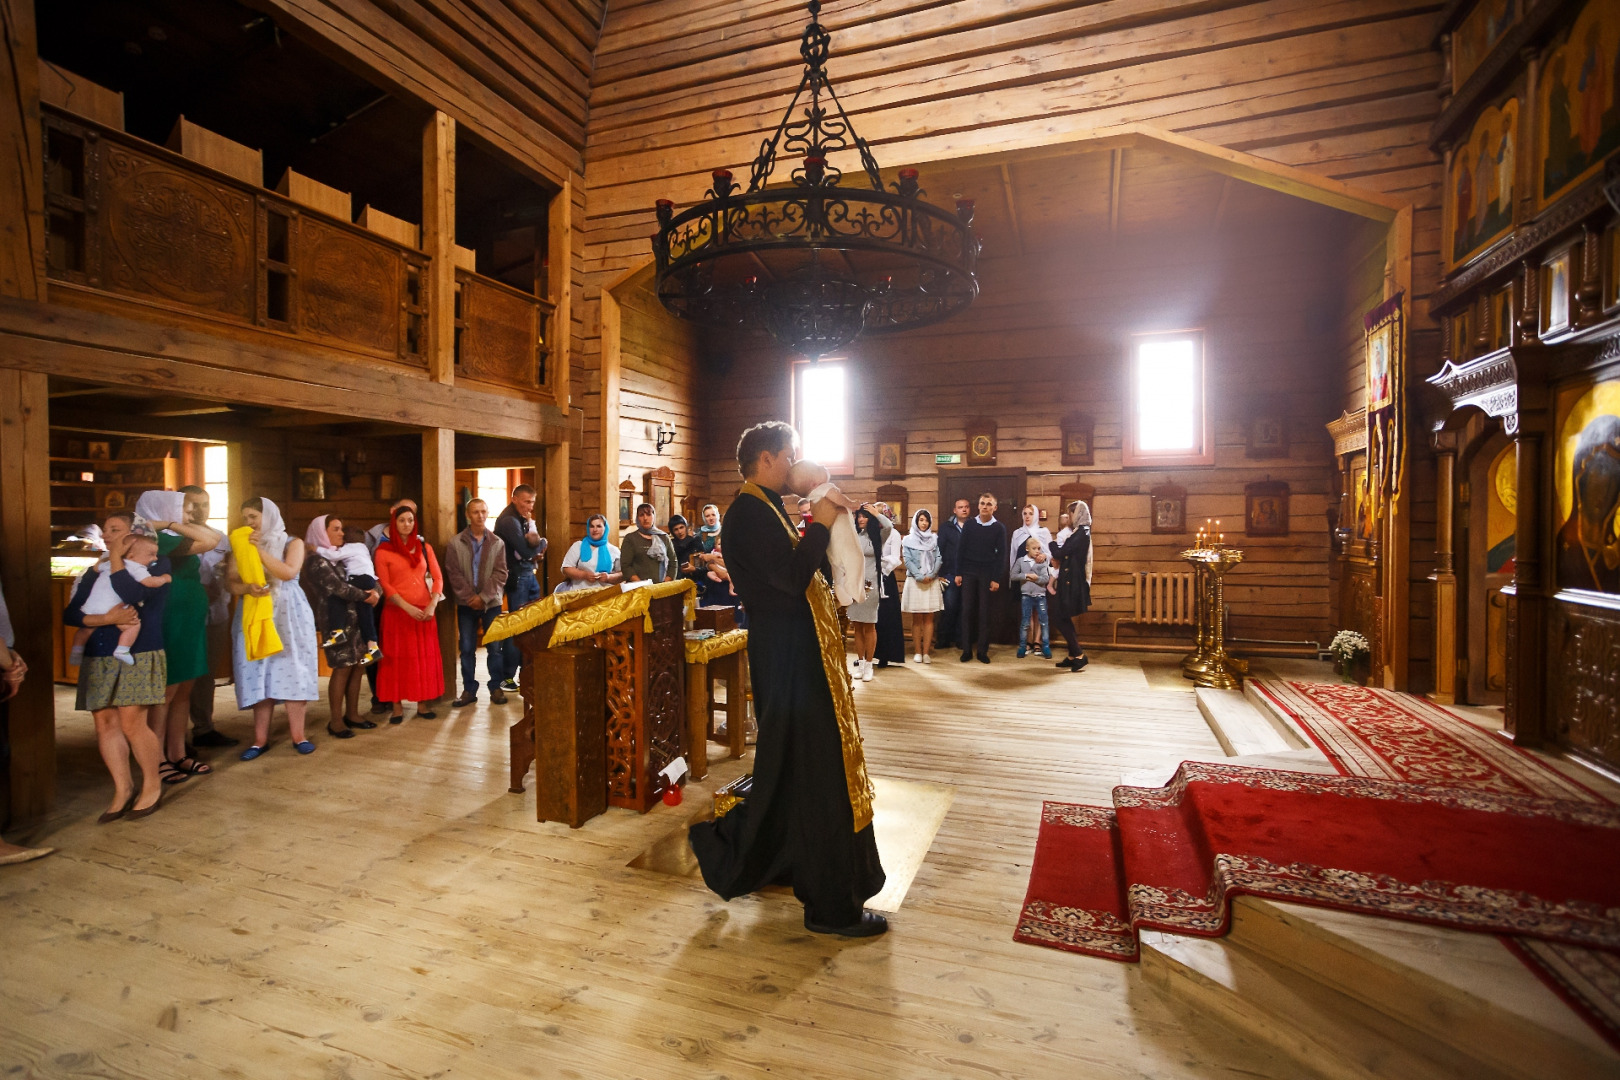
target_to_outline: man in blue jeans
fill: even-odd
[[[453,704],[457,708],[473,704],[477,701],[476,652],[480,636],[501,612],[501,598],[508,574],[504,542],[486,527],[488,508],[485,500],[474,498],[467,503],[465,510],[468,527],[452,539],[446,548],[442,571],[457,606],[459,643],[463,691]],[[507,699],[501,686],[505,669],[505,650],[500,642],[486,649],[491,704],[504,704]]]
[[[503,542],[508,573],[505,588],[508,611],[515,611],[539,598],[541,590],[536,575],[536,561],[546,550],[548,541],[538,533],[534,515],[536,492],[530,485],[521,485],[513,490],[511,504],[501,512],[496,522],[494,533]],[[497,685],[502,691],[511,692],[519,689],[517,679],[521,664],[521,653],[515,640],[509,638],[501,643],[504,654],[503,672],[506,678]]]

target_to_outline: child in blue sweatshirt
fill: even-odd
[[[1038,537],[1032,536],[1025,541],[1025,552],[1013,564],[1012,580],[1020,585],[1022,603],[1019,658],[1026,657],[1029,646],[1029,631],[1032,614],[1038,614],[1041,638],[1039,645],[1044,658],[1051,658],[1047,602],[1047,587],[1051,576],[1050,563]]]

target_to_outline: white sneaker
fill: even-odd
[[[861,679],[865,682],[871,682],[874,676],[874,664],[870,661],[865,661],[862,666]]]
[[[921,663],[926,665],[931,663],[931,654],[923,654],[921,657]]]
[[[919,652],[914,655],[913,662],[920,664],[923,662],[923,655]]]

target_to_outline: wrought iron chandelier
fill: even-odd
[[[788,348],[815,358],[844,347],[862,333],[888,333],[931,324],[967,308],[978,294],[975,266],[979,243],[972,230],[973,200],[957,199],[954,214],[923,201],[917,169],[901,169],[892,191],[886,189],[868,143],[858,137],[825,72],[831,37],[819,22],[820,0],[810,0],[800,51],[806,65],[798,88],[774,134],[763,140],[744,192],[726,169],[715,170],[706,200],[678,213],[670,199],[656,200],[659,231],[653,239],[658,295],[665,308],[678,317],[713,327],[764,330]],[[854,148],[871,188],[839,186],[844,175],[829,163],[830,154]],[[766,187],[780,155],[803,155],[787,186]],[[800,120],[793,116],[808,95]]]

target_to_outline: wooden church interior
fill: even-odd
[[[0,962],[0,1071],[31,1076],[756,1076],[1600,1077],[1620,1073],[1620,927],[1573,947],[1245,895],[1223,937],[1141,930],[1139,964],[1015,941],[1050,805],[1108,804],[1115,786],[1164,786],[1184,760],[1337,777],[1357,774],[1263,688],[1300,681],[1370,688],[1611,809],[1620,789],[1620,0],[1192,4],[1047,0],[827,0],[831,79],[893,189],[911,169],[936,207],[971,203],[978,295],[965,311],[917,330],[861,337],[813,361],[757,331],[694,324],[666,308],[652,245],[658,200],[699,204],[721,168],[742,177],[793,93],[806,5],[772,0],[2,0],[0,29],[0,581],[28,675],[6,708],[0,815],[8,839],[58,852],[0,872],[11,943]],[[918,803],[886,826],[912,846],[885,939],[853,944],[803,933],[793,897],[777,889],[723,904],[682,857],[684,828],[752,764],[735,723],[749,707],[743,661],[732,661],[722,695],[693,682],[685,802],[547,820],[544,752],[527,795],[508,790],[508,766],[536,706],[483,704],[373,733],[253,765],[225,752],[144,824],[93,825],[107,786],[90,717],[77,709],[62,613],[83,560],[70,537],[150,487],[206,486],[222,529],[251,494],[275,500],[295,536],[320,513],[369,527],[409,496],[436,548],[463,529],[468,497],[535,486],[546,589],[594,513],[620,538],[643,499],[692,520],[735,497],[738,436],[766,418],[845,430],[837,483],[908,520],[992,490],[1010,527],[1027,505],[1052,532],[1076,498],[1093,513],[1092,607],[1076,624],[1092,664],[1073,677],[1015,660],[1017,596],[997,602],[995,663],[891,667],[855,690],[871,773]],[[1180,664],[1196,633],[1187,552],[1207,522],[1243,560],[1224,577],[1223,632],[1242,685],[1194,688]],[[1192,443],[1155,457],[1140,428],[1160,391],[1136,378],[1142,341],[1190,341]],[[457,681],[455,612],[438,613],[448,701]],[[216,670],[220,730],[242,730],[226,662]],[[1359,665],[1328,663],[1341,630],[1366,639]],[[809,397],[806,371],[837,372],[837,400]],[[1614,848],[1577,852],[1614,879]]]

